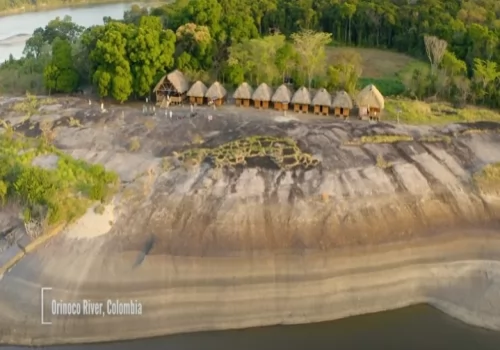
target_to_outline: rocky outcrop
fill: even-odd
[[[500,161],[500,136],[495,125],[454,125],[438,128],[321,120],[276,122],[269,117],[247,116],[228,110],[210,122],[202,117],[178,120],[153,120],[155,127],[147,127],[143,118],[116,112],[117,118],[92,119],[88,112],[75,114],[85,128],[60,124],[55,144],[73,155],[118,171],[125,182],[116,211],[120,214],[108,235],[89,239],[74,240],[64,233],[44,248],[26,257],[0,282],[0,312],[6,317],[0,321],[0,342],[45,344],[110,340],[203,330],[321,321],[427,302],[469,323],[500,330],[500,237],[497,224],[500,217],[500,198],[496,192],[481,193],[471,176],[487,164]],[[189,165],[168,156],[196,147],[212,149],[233,140],[255,135],[292,138],[303,151],[321,162],[312,168],[282,169],[264,160],[219,170],[208,161]],[[52,287],[48,299],[80,301],[87,298],[105,303],[107,299],[136,300],[143,305],[143,316],[76,316],[55,317],[47,304],[45,314],[54,322],[50,328],[40,325],[40,286]],[[132,136],[141,140],[140,153],[127,152],[126,145]],[[198,146],[191,143],[195,135],[202,140]]]

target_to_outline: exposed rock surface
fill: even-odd
[[[499,193],[479,193],[470,175],[487,164],[500,161],[500,136],[495,125],[451,125],[444,127],[413,127],[383,123],[340,122],[326,119],[280,122],[261,112],[223,108],[210,123],[199,110],[199,117],[176,120],[138,116],[130,108],[105,113],[73,107],[72,113],[61,111],[57,119],[51,111],[57,132],[56,145],[76,157],[99,163],[118,172],[125,183],[116,209],[120,214],[108,235],[82,241],[63,234],[16,265],[0,282],[0,342],[24,343],[85,342],[140,337],[179,332],[319,321],[400,307],[426,301],[469,323],[500,330],[500,203]],[[218,170],[205,163],[187,169],[166,156],[192,147],[196,135],[208,149],[248,135],[269,135],[294,138],[302,150],[321,160],[321,164],[312,170],[284,171],[264,166]],[[52,318],[53,326],[40,326],[40,288],[53,287],[49,298],[80,301],[84,298],[134,300],[143,304],[143,316],[54,317],[47,306],[45,315]],[[412,136],[412,141],[386,143],[358,142],[362,137],[387,134]],[[134,154],[128,150],[130,139],[136,137],[141,147]],[[24,122],[17,129],[29,134],[38,130]],[[68,117],[78,120],[78,126],[70,125]],[[179,107],[175,114],[188,113]],[[12,112],[7,118],[18,120]]]

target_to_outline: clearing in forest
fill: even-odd
[[[337,57],[348,54],[351,52],[356,52],[361,56],[362,62],[362,77],[367,78],[375,78],[394,77],[398,72],[406,71],[424,63],[421,61],[404,54],[386,50],[367,48],[343,47],[329,47],[327,50],[328,63],[334,63]]]

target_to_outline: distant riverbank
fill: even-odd
[[[75,8],[76,7],[82,7],[90,5],[102,5],[118,3],[137,3],[142,4],[146,3],[151,4],[159,4],[157,0],[142,0],[139,2],[131,0],[74,0],[70,3],[59,0],[53,0],[49,3],[46,3],[37,5],[33,5],[29,3],[24,4],[22,7],[18,7],[0,10],[0,18],[3,17],[22,13],[33,12],[45,11],[69,7]]]

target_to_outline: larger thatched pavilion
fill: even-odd
[[[294,94],[291,101],[294,107],[294,112],[299,112],[308,113],[309,111],[309,107],[311,103],[311,94],[307,88],[303,86],[297,90]]]
[[[251,86],[247,83],[243,82],[236,90],[233,95],[234,100],[235,98],[236,106],[242,106],[249,107],[250,105],[250,101],[252,98],[253,90]]]
[[[292,96],[292,92],[290,90],[287,85],[283,84],[279,86],[273,95],[271,99],[273,103],[276,110],[281,110],[285,111],[288,110],[289,105],[291,101]]]
[[[167,101],[167,105],[171,103],[176,104],[182,103],[186,97],[186,94],[189,88],[189,83],[187,79],[182,72],[176,70],[162,77],[153,90],[156,95],[156,103],[161,105],[165,101]]]
[[[272,99],[273,91],[266,83],[261,83],[254,92],[252,96],[252,98],[254,102],[254,106],[259,109],[262,108],[266,109],[269,108],[269,103]]]
[[[316,92],[316,93],[312,101],[312,105],[314,106],[314,112],[315,114],[319,114],[328,115],[329,113],[329,109],[331,106],[332,99],[331,96],[326,89],[322,88]]]
[[[334,115],[337,117],[341,117],[348,118],[353,107],[353,103],[351,98],[347,92],[345,91],[339,91],[335,96],[332,103],[332,106],[334,110]]]
[[[205,96],[208,100],[209,102],[213,103],[217,106],[218,106],[222,105],[226,97],[227,93],[226,89],[218,82],[216,80],[210,87],[206,92]]]
[[[190,103],[202,105],[204,102],[205,95],[208,89],[204,83],[198,80],[193,84],[189,90],[188,89],[187,96],[189,97]]]
[[[370,119],[380,120],[380,115],[384,107],[384,98],[375,85],[371,84],[364,88],[360,91],[356,98],[356,102],[358,106],[359,110],[359,115],[361,119],[368,117]]]

